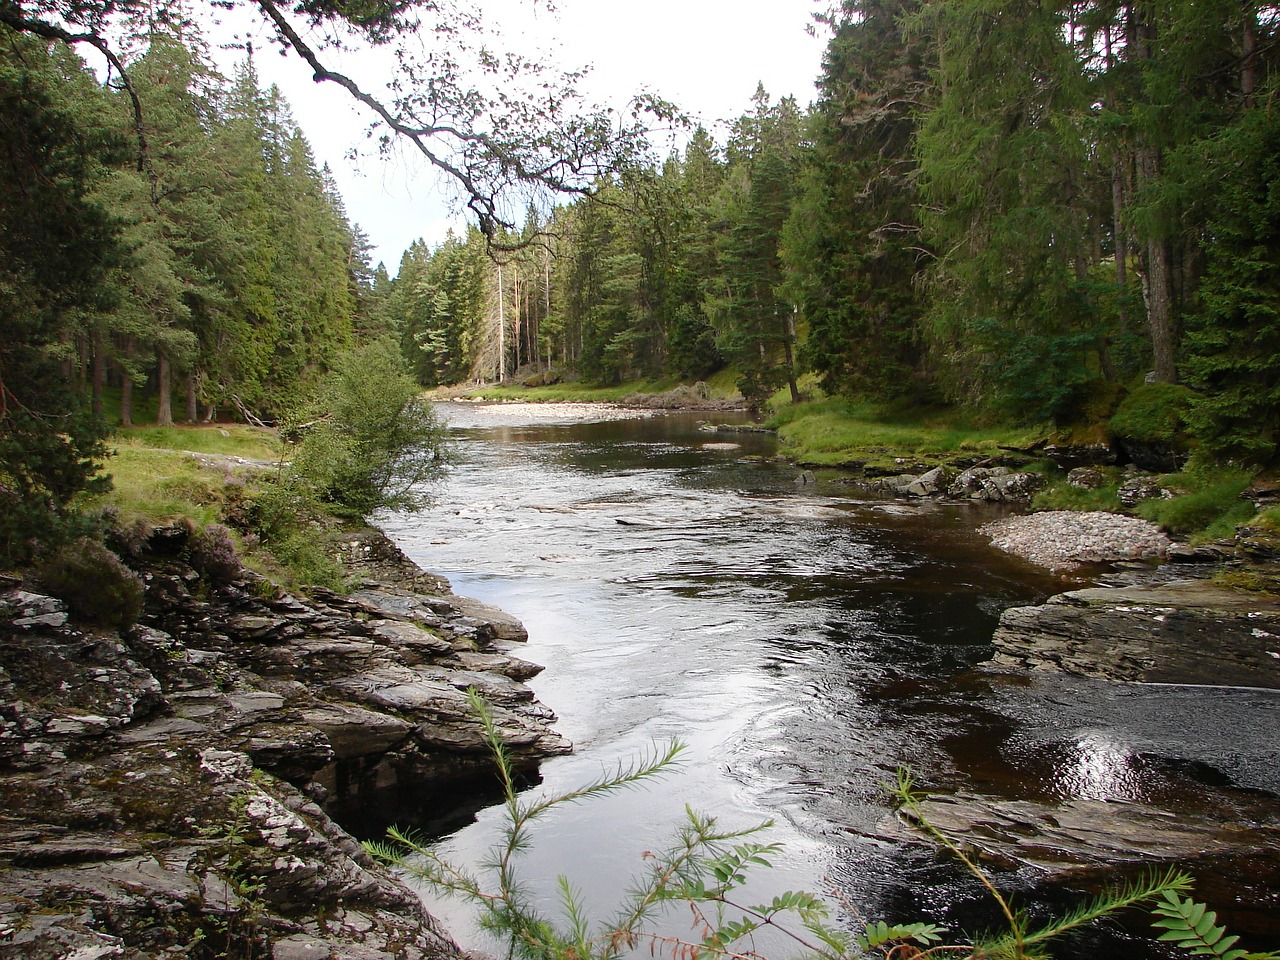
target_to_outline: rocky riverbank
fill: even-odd
[[[1026,871],[1037,882],[1111,882],[1119,874],[1176,865],[1196,875],[1198,896],[1213,903],[1235,931],[1273,942],[1280,934],[1280,782],[1275,775],[1276,745],[1280,740],[1280,603],[1197,579],[1151,585],[1084,589],[1061,594],[1040,605],[1004,610],[993,638],[994,654],[980,669],[994,702],[1035,723],[1078,728],[1076,751],[1054,759],[1030,758],[1033,769],[1010,768],[1018,792],[1008,796],[992,795],[972,786],[932,796],[922,807],[930,822],[987,864]],[[1242,727],[1226,741],[1201,741],[1196,711],[1238,711]],[[1124,715],[1128,703],[1134,727],[1125,734],[1098,734],[1091,717]],[[1155,708],[1150,684],[1167,688],[1166,703],[1184,704],[1189,713],[1162,718],[1170,708]],[[890,824],[885,835],[901,839],[911,835]],[[1134,792],[1135,783],[1154,784]]]
[[[474,686],[487,698],[518,767],[570,749],[550,725],[554,718],[522,682],[539,670],[510,653],[524,628],[501,612],[452,595],[443,581],[423,573],[374,530],[351,535],[342,544],[343,557],[360,584],[349,596],[323,593],[306,600],[280,593],[242,568],[215,580],[196,571],[184,527],[153,530],[130,561],[145,585],[146,607],[140,622],[122,632],[76,623],[60,602],[8,579],[0,589],[0,958],[270,957],[276,960],[339,956],[367,960],[458,956],[459,950],[424,911],[418,898],[368,857],[346,827],[375,833],[390,821],[429,820],[435,805],[491,775],[491,759],[463,691]]]

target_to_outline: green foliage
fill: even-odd
[[[798,178],[798,193],[783,234],[781,253],[786,266],[786,290],[808,332],[801,352],[808,366],[819,373],[826,392],[893,398],[910,392],[920,384],[922,294],[917,280],[923,264],[913,150],[918,116],[916,108],[927,88],[932,44],[927,37],[905,37],[901,20],[920,5],[912,0],[861,0],[843,3],[819,80],[821,97],[810,119],[809,147]]]
[[[1249,520],[1255,513],[1254,504],[1241,496],[1252,480],[1252,471],[1203,463],[1194,463],[1183,472],[1166,477],[1163,482],[1168,487],[1180,492],[1172,499],[1153,499],[1139,504],[1134,510],[1139,515],[1155,522],[1170,533],[1201,542],[1232,537],[1238,525]]]
[[[1109,429],[1113,436],[1151,443],[1181,445],[1185,443],[1188,415],[1194,401],[1192,390],[1180,385],[1154,382],[1142,384],[1127,394],[1109,422]]]
[[[141,580],[97,539],[81,538],[62,546],[40,561],[36,569],[37,578],[50,593],[64,601],[73,615],[84,621],[123,629],[137,621],[143,609],[144,589]]]
[[[338,591],[346,588],[342,566],[327,553],[326,518],[323,508],[310,488],[284,473],[251,490],[234,509],[235,518],[267,550],[278,566],[268,567],[268,574],[289,580],[296,584],[321,586]]]
[[[1208,225],[1208,266],[1200,295],[1200,308],[1188,321],[1187,377],[1204,391],[1192,411],[1197,434],[1219,455],[1263,464],[1274,458],[1280,428],[1280,118],[1271,104],[1267,109],[1248,111],[1236,125],[1209,141],[1198,157],[1206,189],[1214,199]]]
[[[343,516],[363,517],[379,509],[414,509],[426,502],[425,484],[434,477],[442,465],[445,431],[408,373],[396,344],[387,339],[362,347],[342,358],[300,416],[302,439],[287,470],[292,482],[305,488],[322,503]]]
[[[1216,925],[1217,915],[1204,904],[1183,895],[1178,891],[1165,891],[1151,909],[1159,917],[1152,925],[1164,931],[1157,939],[1172,942],[1194,956],[1218,957],[1222,960],[1276,960],[1280,955],[1278,951],[1252,952],[1235,946],[1240,937],[1228,934],[1225,927]]]
[[[79,491],[103,489],[107,482],[99,476],[105,428],[67,379],[64,368],[80,314],[110,306],[116,293],[110,281],[111,271],[124,259],[118,224],[92,193],[107,164],[120,157],[121,144],[93,113],[95,89],[71,58],[50,53],[42,43],[26,41],[0,26],[0,253],[0,563],[29,561],[39,543],[52,543],[74,534],[76,523],[67,508]]]

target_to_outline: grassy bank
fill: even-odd
[[[782,454],[801,465],[861,470],[871,475],[919,473],[938,465],[958,466],[986,459],[1022,461],[1020,468],[1043,474],[1047,485],[1032,501],[1033,510],[1097,510],[1130,514],[1153,521],[1173,536],[1195,545],[1222,542],[1238,543],[1250,552],[1265,556],[1280,550],[1280,506],[1258,510],[1246,493],[1260,478],[1257,470],[1213,462],[1198,454],[1180,471],[1151,478],[1163,493],[1129,508],[1120,499],[1121,486],[1132,477],[1123,467],[1100,467],[1101,485],[1093,490],[1068,484],[1065,472],[1047,460],[1036,460],[1033,454],[1018,455],[1054,433],[1051,427],[1019,427],[983,422],[954,409],[882,406],[835,397],[793,405],[779,399],[768,422],[778,430]],[[1105,423],[1092,429],[1098,440],[1106,437]]]
[[[326,554],[326,532],[347,526],[336,518],[316,511],[316,503],[298,497],[287,487],[268,482],[277,478],[282,445],[273,431],[253,427],[225,425],[121,428],[113,435],[104,469],[113,478],[110,492],[83,498],[77,504],[89,514],[105,514],[112,526],[124,532],[175,523],[191,523],[198,531],[215,524],[225,527],[245,566],[293,590],[307,583],[338,589],[344,588],[340,566]]]
[[[1035,430],[987,425],[952,411],[908,406],[892,407],[858,402],[842,398],[830,398],[793,405],[775,405],[768,422],[778,430],[782,454],[802,465],[867,469],[872,472],[900,473],[952,462],[958,458],[979,459],[1003,455],[1005,448],[1026,448],[1038,436]]]

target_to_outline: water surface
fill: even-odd
[[[1276,706],[1271,694],[1148,689],[1071,679],[1050,685],[1002,684],[972,669],[991,655],[990,638],[1000,612],[1087,582],[1046,573],[992,549],[975,528],[995,515],[991,507],[875,499],[827,474],[808,484],[795,467],[776,461],[773,438],[761,434],[706,434],[693,413],[594,423],[563,422],[552,412],[441,404],[456,439],[457,462],[425,514],[384,518],[383,527],[422,567],[448,576],[456,592],[492,602],[522,619],[531,639],[515,653],[547,667],[531,684],[576,752],[544,763],[536,792],[558,792],[590,781],[676,737],[687,745],[684,763],[650,787],[559,810],[539,825],[525,863],[531,879],[567,875],[596,915],[609,914],[648,851],[664,847],[688,804],[735,828],[773,820],[765,838],[786,848],[751,891],[763,897],[790,888],[833,889],[867,917],[982,926],[996,921],[981,892],[933,850],[876,840],[889,810],[884,786],[907,764],[930,786],[1047,801],[1082,798],[1189,803],[1210,780],[1276,794]],[[442,851],[472,864],[482,861],[500,833],[501,810],[489,809],[441,842]],[[1140,955],[1118,934],[1078,942],[1057,956]],[[457,906],[432,904],[464,944],[492,948]],[[1264,746],[1238,749],[1242,714]],[[555,884],[539,879],[540,896],[553,905]]]

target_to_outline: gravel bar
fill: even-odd
[[[1066,569],[1085,563],[1165,558],[1173,542],[1156,525],[1146,520],[1105,512],[1050,511],[1006,518],[986,524],[979,531],[991,538],[994,546],[1054,570]]]

